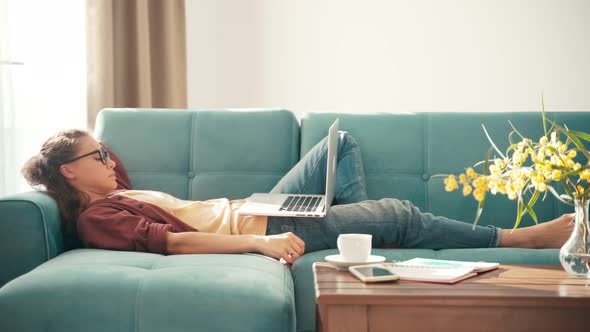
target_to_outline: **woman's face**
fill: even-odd
[[[60,171],[65,178],[77,189],[86,193],[93,197],[97,195],[105,195],[116,189],[117,185],[114,169],[116,163],[108,157],[106,165],[102,162],[98,150],[97,152],[74,161],[60,165]],[[78,152],[74,157],[79,157],[97,150],[101,147],[100,143],[90,136],[86,136],[81,138],[78,144]]]

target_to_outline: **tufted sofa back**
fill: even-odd
[[[125,166],[135,189],[150,189],[164,191],[182,199],[201,200],[222,197],[233,199],[247,197],[253,192],[268,192],[297,161],[299,156],[299,128],[297,120],[291,112],[284,110],[177,110],[152,109],[104,109],[98,114],[95,136],[109,146],[118,155]]]
[[[468,167],[483,159],[490,145],[482,128],[483,124],[500,150],[504,152],[509,145],[508,136],[512,129],[508,120],[525,136],[536,141],[543,135],[542,112],[478,113],[454,113],[426,112],[422,113],[382,113],[360,114],[308,113],[301,118],[301,155],[305,154],[318,141],[327,134],[327,128],[336,117],[340,117],[340,129],[350,132],[357,140],[361,148],[367,179],[367,191],[370,199],[393,197],[410,200],[422,210],[472,223],[477,209],[477,203],[473,197],[464,197],[460,190],[449,193],[444,190],[443,177],[432,177],[436,174],[461,173]],[[516,216],[516,201],[510,201],[505,195],[487,195],[484,211],[480,221],[482,225],[492,224],[506,228],[513,227]],[[580,112],[555,112],[546,114],[548,118],[573,130],[590,132],[590,113]],[[558,201],[549,193],[544,202],[538,201],[534,208],[540,221],[548,220],[567,212],[573,212],[573,208]],[[528,214],[520,225],[525,226],[535,224]],[[577,159],[583,166],[586,161],[579,152]],[[475,169],[482,173],[483,166]],[[520,141],[515,133],[513,140]],[[589,147],[589,142],[582,141]]]

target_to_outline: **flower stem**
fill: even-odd
[[[573,182],[569,176],[567,179],[568,183],[569,181],[578,195],[579,196],[580,194],[577,187]],[[574,199],[574,197],[571,198]]]

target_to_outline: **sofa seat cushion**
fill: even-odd
[[[448,249],[436,251],[436,259],[472,261],[477,261],[498,262],[502,264],[560,264],[559,259],[559,249],[531,249],[509,248],[478,248],[476,249]]]
[[[372,254],[386,257],[386,262],[410,260],[415,257],[454,260],[498,262],[504,264],[559,264],[559,249],[526,249],[504,248],[479,248],[475,249],[449,249],[441,250],[419,249],[372,249]],[[293,264],[292,269],[293,278],[295,285],[295,294],[297,310],[297,332],[308,332],[315,331],[316,321],[315,298],[315,290],[313,276],[312,263],[325,261],[324,256],[338,254],[338,250],[330,249],[305,254]]]
[[[0,311],[4,316],[0,323],[0,331],[239,331],[295,331],[294,287],[289,269],[277,261],[264,256],[252,254],[234,255],[174,255],[168,256],[146,253],[85,249],[80,249],[67,252],[41,265],[32,271],[6,284],[0,291]]]

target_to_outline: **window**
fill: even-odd
[[[45,140],[57,131],[70,128],[86,128],[86,54],[85,1],[4,0],[0,0],[0,93],[0,195],[32,190],[20,173],[20,169],[26,160],[37,153]]]

